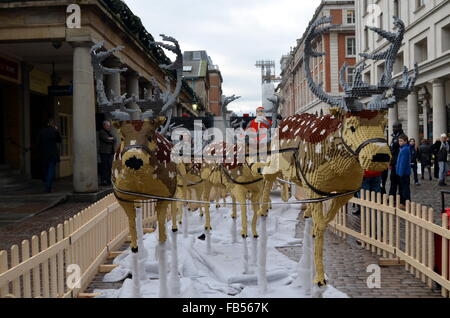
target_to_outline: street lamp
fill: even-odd
[[[197,111],[198,107],[198,104],[193,104],[192,107],[194,111]]]

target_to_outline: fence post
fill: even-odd
[[[415,257],[414,255],[415,260],[421,262],[420,255],[421,257],[420,244],[420,227],[421,226],[417,225],[415,227]],[[416,207],[416,214],[415,214],[417,218],[420,218],[422,210],[422,205],[420,204],[419,203]],[[420,272],[416,267],[415,272],[415,274],[416,278],[420,278]]]
[[[390,214],[389,215],[389,231],[388,229],[389,235],[389,244],[390,246],[395,247],[394,236],[394,215]],[[398,208],[400,204],[400,199],[398,195],[396,202],[396,205],[394,201],[394,196],[390,196],[389,200],[390,202],[390,206],[394,208],[397,204],[397,208]],[[395,258],[395,255],[391,254],[389,258]]]
[[[405,219],[404,221],[405,223],[405,252],[409,257],[410,255],[410,223],[409,221]],[[410,202],[407,202],[406,209],[406,213],[409,214],[410,214],[412,209],[411,204]],[[405,270],[408,271],[410,266],[406,261],[405,266]]]
[[[364,208],[361,204],[360,206],[361,226],[360,224],[361,232],[362,236],[365,236],[366,232],[365,223],[365,206]],[[362,190],[360,192],[360,198],[361,200],[365,200],[365,192],[366,191]],[[366,243],[362,242],[361,241],[361,246],[363,249],[366,245]]]
[[[42,274],[43,272],[42,278],[43,296],[44,298],[48,298],[50,297],[49,278],[49,263],[47,258],[42,264]],[[43,231],[41,234],[41,251],[43,251],[48,248],[48,239],[47,232]]]
[[[371,209],[371,238],[374,240],[376,240],[376,235],[377,231],[376,224],[376,218],[377,210],[375,209]],[[375,192],[371,192],[371,200],[369,200],[373,203],[377,203],[376,198],[376,194]],[[372,249],[372,253],[376,253],[377,251],[377,249],[375,245],[373,245],[371,251]]]
[[[26,298],[31,298],[31,278],[30,271],[25,272],[22,277],[23,281],[23,297]],[[22,262],[23,262],[27,261],[30,257],[30,245],[28,240],[24,240],[21,245],[22,251]]]
[[[448,274],[448,268],[449,264],[448,263],[449,259],[448,248],[448,240],[444,237],[442,237],[442,276],[447,280],[449,279]],[[442,214],[442,227],[447,230],[448,230],[448,218],[447,214]],[[446,299],[449,295],[449,291],[443,287],[442,288],[442,296]]]
[[[4,251],[0,251],[0,275],[8,270],[8,259],[7,252],[3,250]],[[9,284],[7,283],[6,285],[0,286],[0,298],[2,298],[9,294]]]
[[[55,255],[50,258],[50,298],[56,298],[57,296],[57,267],[56,263],[57,259],[56,260],[56,255]],[[54,227],[49,228],[49,247],[53,246],[56,242],[56,232]]]
[[[435,261],[434,248],[435,250],[434,239],[434,234],[432,231],[428,231],[428,268],[433,271],[434,271]],[[431,207],[428,211],[428,221],[432,223],[434,223],[434,212],[432,208]],[[433,280],[430,278],[428,278],[428,287],[431,288],[433,287]]]
[[[378,242],[382,242],[382,238],[381,234],[382,230],[382,226],[381,222],[382,218],[382,209],[377,209],[376,212],[376,239]],[[376,203],[382,205],[382,197],[381,193],[376,193]],[[379,256],[382,255],[382,249],[378,248],[377,249],[377,253]]]
[[[422,226],[422,231],[421,236],[422,234],[421,253],[421,262],[423,265],[427,266],[428,261],[426,252],[427,248],[427,240],[426,229]],[[422,215],[421,219],[425,221],[427,220],[428,216],[428,210],[426,206],[422,207]],[[423,283],[426,283],[426,275],[422,272],[421,277]]]
[[[58,252],[57,257],[57,264],[58,276],[57,283],[58,281],[57,296],[61,298],[64,294],[64,287],[65,283],[64,276],[65,278],[64,271],[65,273],[64,260],[64,249],[62,249]],[[57,242],[63,241],[64,237],[64,229],[62,224],[57,225]]]
[[[33,294],[35,298],[41,297],[41,283],[40,266],[41,265],[37,264],[36,265],[32,270],[33,291],[34,293]],[[31,240],[32,257],[38,254],[39,252],[39,239],[37,236],[33,236]]]
[[[383,222],[383,236],[382,240],[384,244],[388,245],[388,213],[384,211],[382,212]],[[384,206],[389,206],[389,199],[387,194],[384,194],[383,197],[383,201],[382,201]],[[383,252],[383,258],[387,258],[388,254],[384,249]]]
[[[15,266],[19,265],[19,248],[16,244],[11,247],[11,268],[15,267]],[[20,278],[18,277],[12,281],[12,293],[16,298],[20,298],[21,294],[20,285]]]
[[[371,221],[371,213],[372,209],[368,208],[365,212],[366,212],[366,225],[365,223],[366,229],[366,236],[369,238],[371,238],[371,229],[370,225]],[[371,198],[370,191],[364,191],[366,192],[365,195],[366,201],[369,201],[370,203]],[[366,246],[366,250],[370,251],[372,247],[370,244],[367,244]]]

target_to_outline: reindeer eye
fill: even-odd
[[[350,126],[352,127],[350,128],[353,134],[354,133],[356,132],[356,128],[354,126]]]

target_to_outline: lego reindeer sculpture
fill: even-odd
[[[308,204],[305,213],[307,228],[311,228],[311,216],[313,221],[314,255],[315,268],[314,289],[315,296],[321,296],[326,287],[323,260],[323,246],[326,227],[334,218],[339,209],[344,206],[361,186],[364,170],[375,171],[382,171],[388,168],[391,155],[387,142],[384,138],[384,131],[386,123],[386,112],[401,98],[405,98],[412,90],[418,73],[417,65],[413,76],[409,76],[409,70],[405,67],[402,81],[393,81],[391,76],[394,59],[400,47],[405,29],[402,21],[394,17],[397,33],[389,33],[376,28],[370,28],[392,43],[386,51],[375,55],[364,55],[364,57],[377,60],[386,59],[386,67],[384,75],[376,87],[361,81],[361,75],[364,65],[357,69],[352,86],[345,83],[344,77],[346,65],[342,68],[340,81],[345,91],[344,96],[339,98],[330,96],[322,90],[322,86],[314,82],[310,67],[310,57],[320,57],[325,54],[313,50],[315,40],[336,26],[331,24],[331,18],[325,16],[310,26],[305,41],[304,65],[309,88],[320,100],[330,105],[330,114],[322,117],[307,114],[295,115],[285,119],[276,132],[279,144],[273,144],[271,156],[263,169],[263,173],[265,181],[262,202],[267,203],[270,199],[269,195],[273,183],[279,178],[292,181],[300,187],[308,199],[319,199],[320,202]],[[307,267],[310,272],[300,284],[311,292],[312,284],[311,272],[313,267],[310,261]],[[259,213],[261,217],[261,228],[265,227],[268,214],[268,204],[263,204]],[[259,285],[262,292],[267,291],[267,282],[264,272],[259,277]],[[328,211],[324,211],[321,199],[331,201]],[[366,105],[359,101],[360,98],[372,96],[372,100]],[[259,258],[260,266],[265,269],[265,259]],[[310,239],[305,237],[305,244]],[[389,91],[391,96],[387,97]]]
[[[172,205],[172,220],[177,216],[173,211],[174,204],[164,199],[173,197],[177,186],[177,178],[181,178],[178,168],[170,159],[172,146],[157,130],[166,122],[166,116],[170,116],[172,107],[181,89],[182,71],[182,54],[177,41],[173,38],[161,35],[164,40],[174,44],[155,43],[173,52],[178,56],[172,65],[160,65],[164,69],[176,71],[177,80],[174,92],[170,92],[171,86],[168,80],[166,91],[162,92],[153,79],[153,93],[146,91],[146,98],[142,100],[135,97],[127,98],[117,95],[109,100],[106,95],[103,83],[103,75],[127,70],[105,68],[102,63],[106,58],[123,48],[116,48],[105,52],[100,50],[104,43],[97,43],[91,50],[92,61],[97,88],[97,98],[99,106],[103,111],[111,114],[114,126],[120,130],[121,144],[114,158],[112,176],[115,196],[127,214],[131,237],[131,245],[133,284],[133,297],[140,297],[140,280],[145,272],[138,259],[138,233],[142,231],[142,225],[138,223],[141,216],[136,217],[136,213],[140,211],[139,201],[146,200],[151,196],[161,198],[157,200],[156,207],[159,235],[158,253],[160,282],[160,297],[168,297],[167,282],[166,245],[166,216],[169,205]],[[179,290],[179,282],[176,255],[172,257],[170,281],[171,292],[177,294]],[[176,254],[176,235],[172,235],[172,254]],[[177,221],[172,221],[172,228],[174,234],[177,229]],[[139,241],[140,255],[144,252],[141,239]],[[130,103],[134,103],[134,107],[130,109],[125,106]]]
[[[268,139],[260,141],[256,134],[249,133],[249,137],[254,143],[246,148],[245,139],[246,132],[241,131],[237,133],[237,143],[230,141],[228,137],[234,138],[236,136],[227,136],[226,142],[218,142],[212,143],[205,147],[204,153],[206,157],[204,167],[202,174],[207,184],[205,187],[205,198],[208,198],[210,189],[215,188],[217,193],[220,193],[220,189],[224,187],[226,191],[231,197],[234,203],[238,202],[241,213],[241,224],[242,226],[241,235],[243,239],[243,261],[244,273],[249,273],[249,257],[247,244],[248,232],[247,205],[246,205],[248,199],[254,212],[251,223],[252,239],[252,252],[250,260],[251,264],[256,266],[257,260],[257,241],[258,237],[257,228],[257,214],[259,210],[259,205],[263,184],[263,178],[259,170],[252,170],[252,165],[255,164],[259,157],[264,156],[266,153],[258,153],[261,148],[257,148],[258,144],[261,146],[265,142],[267,143]],[[231,231],[233,243],[236,242],[236,228],[237,208],[233,203],[233,211],[232,216],[233,222]],[[240,97],[233,96],[224,98],[223,102],[222,113],[226,114],[227,105]],[[280,99],[277,97],[270,99],[275,104],[274,119],[273,124],[276,125],[276,115]],[[224,115],[225,128],[230,128]],[[209,207],[206,207],[206,216],[209,217]],[[267,150],[267,145],[263,149]]]

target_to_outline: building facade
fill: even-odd
[[[184,52],[184,63],[183,76],[186,81],[194,91],[199,98],[197,104],[200,110],[207,114],[217,116],[221,116],[221,105],[222,87],[223,79],[219,67],[213,64],[212,60],[206,51],[202,50],[203,51],[188,51]]]
[[[324,35],[315,44],[317,51],[326,52],[325,56],[311,60],[311,69],[314,79],[318,83],[323,83],[324,91],[333,96],[340,96],[343,92],[343,88],[339,84],[339,71],[346,62],[349,66],[346,76],[348,82],[351,82],[354,71],[354,66],[356,62],[355,14],[354,1],[328,1],[324,0],[317,9],[310,23],[310,25],[319,19],[324,16],[331,16],[333,24],[340,25]],[[289,53],[283,56],[280,61],[282,82],[277,89],[283,97],[285,101],[281,111],[283,117],[301,113],[313,113],[320,114],[327,113],[329,106],[316,98],[312,93],[308,87],[304,71],[304,42],[306,35],[305,33],[301,38],[297,40],[297,45],[291,49]]]
[[[128,67],[127,73],[109,75],[105,80],[106,91],[143,97],[144,88],[149,88],[152,77],[164,88],[167,84],[165,78],[169,76],[173,91],[175,87],[175,76],[158,65],[170,63],[162,50],[149,45],[155,39],[147,32],[140,21],[123,2],[114,0],[87,0],[74,7],[71,1],[60,0],[50,1],[17,1],[9,0],[0,2],[0,110],[0,165],[17,171],[26,179],[39,179],[41,172],[36,136],[50,118],[54,118],[62,136],[61,161],[58,170],[58,177],[73,176],[74,191],[78,193],[89,193],[98,191],[97,168],[97,142],[96,133],[106,116],[97,110],[90,49],[95,42],[102,41],[107,49],[119,46],[126,47],[105,63],[111,67]],[[188,112],[194,116],[198,113],[191,107],[196,95],[185,82],[175,108],[175,113]]]
[[[376,34],[365,29],[366,24],[393,31],[393,16],[401,17],[406,26],[406,31],[402,47],[397,57],[394,69],[394,79],[401,79],[404,65],[411,71],[414,67],[414,63],[418,63],[420,74],[417,80],[415,90],[408,98],[399,102],[394,109],[389,110],[389,135],[392,134],[393,123],[400,122],[408,136],[417,140],[428,139],[435,141],[441,134],[449,132],[450,80],[450,0],[444,0],[377,0],[356,1],[356,16],[357,52],[374,53],[386,50],[388,43]],[[384,61],[373,61],[369,60],[364,71],[364,80],[376,84],[384,70]],[[358,65],[363,62],[363,58],[358,57]]]

